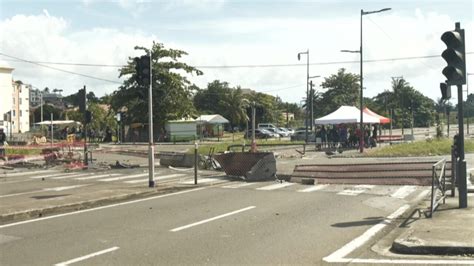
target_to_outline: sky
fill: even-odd
[[[441,72],[446,64],[440,55],[447,46],[439,39],[443,32],[453,30],[456,22],[460,22],[466,33],[466,44],[474,43],[473,25],[474,5],[472,0],[407,0],[391,1],[321,0],[317,1],[263,0],[93,0],[0,0],[0,66],[14,67],[13,78],[38,88],[62,89],[65,96],[74,93],[84,85],[98,96],[111,93],[119,87],[124,78],[119,78],[119,66],[125,64],[129,58],[142,55],[133,48],[139,46],[151,47],[153,41],[163,43],[166,48],[180,49],[189,53],[181,60],[205,72],[203,76],[187,76],[190,81],[202,88],[214,80],[226,81],[233,87],[239,86],[280,97],[285,102],[300,103],[306,95],[307,56],[303,54],[299,62],[297,53],[309,51],[309,76],[322,76],[313,80],[318,91],[324,91],[320,86],[322,81],[342,68],[351,73],[360,74],[360,53],[342,53],[341,50],[360,50],[361,11],[375,11],[386,7],[392,10],[362,16],[363,46],[364,97],[372,97],[391,88],[392,77],[402,77],[416,89],[433,100],[440,98],[439,83],[446,79]],[[468,73],[474,73],[474,45],[466,45]],[[473,75],[468,80],[474,85]]]

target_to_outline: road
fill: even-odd
[[[358,237],[388,216],[407,204],[413,204],[417,197],[427,187],[395,186],[355,186],[335,185],[305,186],[301,184],[270,182],[248,183],[233,181],[209,187],[204,187],[79,212],[75,212],[0,226],[1,265],[50,265],[59,263],[89,265],[224,264],[323,264],[323,259]],[[361,249],[370,250],[369,243],[363,242]],[[350,253],[360,250],[355,246],[348,249]]]

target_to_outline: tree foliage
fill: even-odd
[[[358,106],[360,89],[359,80],[360,80],[358,75],[350,73],[346,73],[345,69],[341,68],[337,73],[325,78],[321,85],[322,88],[328,90],[319,95],[317,94],[313,95],[314,99],[314,110],[316,117],[324,115],[334,111],[343,105]]]
[[[187,78],[187,74],[203,75],[200,70],[179,61],[184,56],[188,54],[184,51],[164,48],[163,44],[154,42],[151,49],[143,47],[135,47],[135,50],[140,50],[145,52],[145,54],[151,54],[153,82],[152,87],[153,115],[154,121],[158,126],[163,127],[166,121],[191,116],[196,114],[191,97],[195,88]],[[135,122],[147,123],[148,119],[148,87],[146,88],[138,85],[137,77],[134,58],[130,57],[126,66],[120,69],[119,77],[127,77],[123,84],[112,94],[111,104],[116,111],[126,107],[127,113],[126,123]]]

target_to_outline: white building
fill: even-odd
[[[0,91],[1,95],[0,100],[0,128],[3,128],[5,133],[9,135],[10,130],[11,126],[9,120],[10,113],[12,112],[13,102],[13,93],[12,74],[13,68],[5,67],[0,67]]]
[[[20,82],[13,82],[13,92],[12,115],[12,133],[19,133],[26,132],[30,130],[29,98],[29,93],[32,85],[23,84]]]

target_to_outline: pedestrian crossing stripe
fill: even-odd
[[[149,174],[147,173],[142,173],[140,174],[130,175],[115,177],[103,179],[99,179],[98,181],[104,182],[117,181],[125,179],[130,179],[140,177],[146,176]]]
[[[297,191],[299,192],[311,192],[324,189],[325,188],[329,185],[325,184],[323,185],[317,185],[307,188],[300,190]]]
[[[39,171],[21,172],[16,172],[12,173],[6,172],[4,173],[4,177],[24,176],[26,176],[36,174],[42,174],[47,173],[60,172],[57,170],[37,170]]]
[[[226,185],[227,186],[222,186],[222,188],[229,188],[233,189],[252,185],[255,183],[248,183],[238,182],[234,182],[234,184]],[[235,184],[236,183],[238,184]]]
[[[86,176],[90,175],[92,173],[81,173],[83,174],[68,175],[53,177],[50,179],[56,180],[61,179],[72,178]]]
[[[32,176],[28,178],[36,179],[49,178],[64,176],[70,176],[76,174],[74,173],[60,173],[56,174],[51,174],[36,176]]]
[[[185,174],[171,174],[169,175],[159,176],[155,176],[155,181],[159,181],[161,180],[173,178],[178,177],[182,177],[187,175]],[[147,182],[150,180],[148,179],[142,179],[138,180],[124,181],[124,183],[132,184],[139,183]]]
[[[337,193],[338,195],[355,196],[361,194],[367,190],[371,189],[376,186],[373,185],[357,185],[350,189],[345,189],[345,190],[338,193]]]
[[[78,177],[73,179],[78,180],[85,180],[96,179],[106,177],[113,177],[118,176],[121,174],[110,173],[109,174],[95,175],[83,177]]]
[[[404,198],[416,190],[416,186],[401,186],[397,191],[392,194],[391,193],[391,197],[402,199]]]
[[[219,181],[219,179],[213,178],[203,178],[199,179],[199,177],[197,181],[198,185],[200,183],[207,183],[215,181]],[[190,180],[186,181],[180,182],[180,184],[194,184],[194,180]]]
[[[258,190],[264,190],[266,191],[273,190],[294,185],[296,184],[294,183],[277,183],[279,184],[274,184],[267,186],[259,188],[256,189]]]

